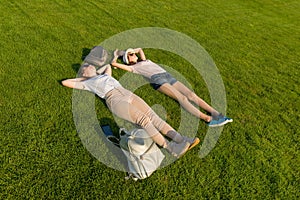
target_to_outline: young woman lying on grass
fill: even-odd
[[[164,148],[170,153],[177,158],[183,155],[187,151],[199,143],[199,138],[189,138],[181,135],[172,128],[169,124],[164,121],[139,97],[130,91],[122,87],[118,81],[111,76],[112,71],[110,65],[103,66],[103,74],[97,74],[95,66],[88,64],[82,66],[81,77],[77,78],[63,80],[62,85],[72,88],[90,91],[104,99],[108,107],[112,113],[121,118],[138,125],[146,130],[146,131],[156,144]],[[170,143],[163,135],[168,137],[173,140]]]
[[[206,121],[209,126],[214,127],[221,126],[233,121],[232,119],[225,116],[220,113],[214,109],[182,83],[174,78],[174,77],[157,64],[147,59],[142,49],[140,48],[136,48],[134,49],[130,48],[125,51],[123,57],[123,61],[125,64],[118,63],[117,60],[119,56],[119,50],[114,50],[114,57],[111,63],[114,67],[120,68],[127,71],[142,75],[144,77],[149,81],[154,89],[159,91],[165,94],[178,101],[182,107],[195,116]],[[191,102],[193,102],[200,107],[211,114],[211,116],[207,115],[203,113],[194,106]],[[136,54],[139,54],[140,60],[139,59]]]

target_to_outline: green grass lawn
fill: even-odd
[[[300,33],[299,12],[300,2],[295,0],[280,1],[276,0],[246,1],[238,0],[218,1],[214,0],[192,1],[114,1],[44,0],[36,1],[32,0],[14,1],[2,0],[0,4],[0,84],[1,88],[0,105],[1,114],[0,119],[1,148],[0,153],[0,199],[300,199],[299,119],[300,95]],[[72,89],[64,88],[59,84],[62,79],[75,77],[83,56],[89,49],[114,35],[131,29],[144,27],[160,27],[180,32],[194,39],[210,54],[219,70],[226,88],[227,104],[227,115],[233,118],[234,122],[225,126],[215,148],[204,158],[199,157],[200,145],[175,162],[155,172],[150,178],[137,182],[124,180],[125,172],[115,170],[100,162],[86,149],[77,133],[72,114]],[[202,77],[195,77],[188,62],[168,52],[152,49],[145,49],[151,60],[171,66],[188,80],[196,93],[209,103],[211,100]],[[168,122],[177,129],[180,121],[180,108],[175,101],[153,90],[147,85],[135,92],[151,105],[158,104],[166,109]],[[102,101],[96,98],[95,103],[99,121],[115,125],[112,116]],[[208,128],[202,120],[198,128],[198,136],[202,141]],[[115,77],[119,78],[125,73],[120,70],[114,70]]]

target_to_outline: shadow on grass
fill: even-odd
[[[113,120],[109,118],[103,118],[99,120],[100,126],[107,125],[109,125],[111,128],[114,136],[118,137],[119,139],[119,135],[118,131],[119,133],[119,128],[116,122]]]
[[[89,48],[83,48],[82,51],[82,58],[81,56],[82,62],[84,60],[86,56],[90,53],[91,49]]]
[[[99,129],[99,125],[95,125],[95,131],[100,135],[101,133],[101,138],[105,138],[106,139],[104,143],[105,143],[106,146],[110,151],[118,160],[123,166],[124,169],[127,169],[127,160],[125,156],[119,146],[117,147],[119,148],[115,148],[116,146],[106,138],[106,134],[105,134],[103,129]],[[108,125],[111,129],[113,136],[114,136],[119,139],[120,139],[119,132],[119,128],[116,122],[113,120],[109,118],[101,118],[99,121],[100,128],[101,127],[105,125]],[[101,130],[103,131],[100,131]]]
[[[81,60],[84,61],[85,57],[90,53],[91,49],[89,48],[82,48],[82,53]],[[79,70],[82,64],[83,63],[75,63],[73,64],[72,65],[72,69],[77,73]]]

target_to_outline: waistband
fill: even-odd
[[[116,87],[112,89],[108,92],[106,93],[104,98],[106,99],[110,98],[114,95],[118,95],[118,94],[122,96],[128,96],[132,94],[132,92],[128,90],[121,86],[117,87]]]

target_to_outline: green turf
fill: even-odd
[[[36,1],[32,0],[14,1],[2,0],[0,4],[0,85],[1,89],[0,104],[1,163],[0,174],[0,199],[300,199],[299,123],[300,91],[300,44],[299,1],[293,0],[282,1],[276,0],[247,1],[239,0],[218,1],[214,0],[192,1],[114,1],[46,0]],[[84,52],[108,38],[123,31],[144,27],[161,27],[181,32],[192,38],[204,47],[214,60],[219,70],[225,85],[227,98],[227,114],[234,119],[234,123],[225,126],[215,148],[205,157],[200,159],[199,155],[200,145],[174,163],[154,173],[150,178],[136,182],[124,180],[125,173],[110,168],[100,162],[87,151],[76,132],[72,112],[72,90],[61,86],[60,81],[65,78],[75,77]],[[194,73],[181,66],[188,66],[187,62],[167,52],[146,49],[146,53],[153,60],[171,66],[186,77],[198,95],[210,103],[209,94],[202,79],[194,77]],[[168,113],[167,121],[176,128],[180,120],[178,103],[146,86],[136,92],[150,104],[161,104]],[[98,119],[112,122],[113,118],[101,100],[96,99]],[[208,127],[201,121],[198,128],[198,136],[203,139]],[[113,72],[117,78],[122,76],[123,72],[119,70]]]

